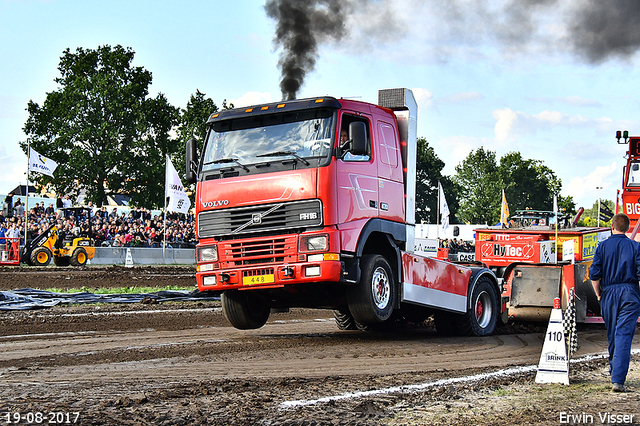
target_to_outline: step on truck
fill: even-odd
[[[417,127],[417,105],[410,89],[379,90],[378,105],[347,99],[324,97],[294,100],[214,112],[207,121],[208,131],[202,154],[198,156],[195,139],[188,141],[186,149],[187,181],[196,184],[196,212],[198,243],[196,250],[198,288],[202,291],[220,291],[224,316],[238,329],[255,329],[265,325],[271,312],[296,307],[332,309],[339,329],[374,330],[398,320],[420,322],[433,315],[437,329],[442,334],[488,335],[493,332],[499,319],[501,283],[489,268],[460,265],[419,255],[414,252]]]

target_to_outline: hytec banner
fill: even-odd
[[[57,167],[58,164],[54,161],[39,154],[33,148],[29,148],[29,171],[39,172],[53,177],[53,173]]]
[[[176,170],[173,165],[169,157],[167,155],[166,162],[165,193],[165,197],[167,200],[167,211],[182,213],[187,214],[191,205],[190,201]]]

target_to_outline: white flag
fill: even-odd
[[[167,154],[166,161],[165,194],[165,198],[167,199],[167,211],[182,213],[188,213],[191,204],[177,172],[172,163],[168,155]]]
[[[39,154],[33,148],[29,148],[29,171],[33,171],[45,174],[53,177],[53,173],[56,168],[58,164],[54,161]]]
[[[439,193],[439,204],[440,202],[439,208],[441,217],[442,229],[445,233],[449,226],[449,216],[450,212],[446,200],[441,184],[438,181]]]
[[[553,205],[553,217],[551,218],[550,219],[549,223],[551,224],[555,224],[557,229],[558,223],[558,211],[557,196],[558,195],[554,194]]]

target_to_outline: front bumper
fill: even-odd
[[[316,262],[306,262],[272,265],[256,266],[228,269],[216,269],[201,271],[208,268],[203,265],[199,266],[200,271],[196,273],[196,277],[199,290],[204,291],[217,291],[244,288],[279,288],[289,285],[307,283],[330,282],[339,282],[341,277],[343,268],[341,260],[324,260]]]

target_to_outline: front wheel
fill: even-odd
[[[360,281],[355,285],[348,288],[347,295],[349,310],[357,322],[366,325],[372,325],[381,323],[389,319],[393,311],[393,306],[395,298],[395,286],[391,268],[385,257],[378,255],[367,255],[362,257],[362,273]]]
[[[52,253],[50,249],[46,247],[39,247],[34,249],[30,257],[31,265],[36,266],[47,266],[50,262],[52,257]]]
[[[222,293],[221,300],[223,314],[232,326],[240,330],[256,329],[261,327],[266,324],[270,314],[270,308],[267,301],[252,291],[227,290]]]
[[[497,296],[497,292],[489,277],[480,277],[473,290],[471,297],[471,304],[466,314],[462,315],[458,324],[461,334],[466,335],[485,336],[493,334],[495,330],[499,316],[499,301]]]

